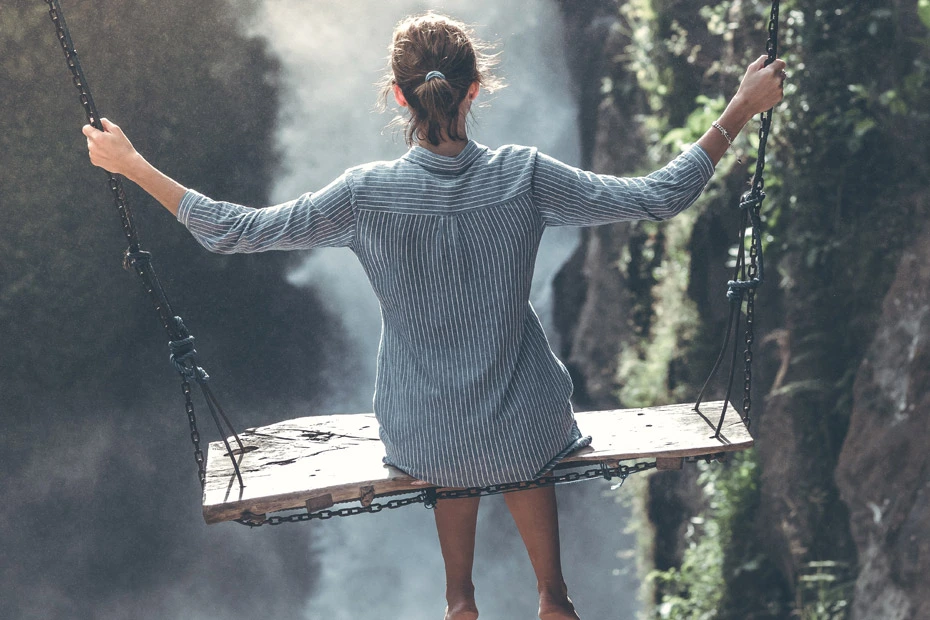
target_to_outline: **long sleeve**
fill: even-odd
[[[572,167],[541,153],[537,154],[533,175],[533,200],[546,226],[592,226],[628,220],[667,220],[689,207],[698,197],[713,174],[714,167],[706,152],[699,146],[695,145],[661,169],[645,177],[626,178],[595,174]]]
[[[302,249],[325,246],[351,246],[355,237],[356,218],[352,205],[352,197],[345,174],[317,192],[305,194],[295,200],[267,208],[255,209],[227,202],[215,201],[191,189],[183,197],[179,207],[178,220],[187,227],[200,244],[210,251],[223,254]]]

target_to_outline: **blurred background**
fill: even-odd
[[[559,490],[567,581],[583,618],[930,618],[925,576],[930,568],[930,376],[930,233],[928,229],[930,0],[786,0],[781,3],[781,47],[790,75],[769,145],[764,209],[767,279],[757,298],[753,422],[758,449],[720,464],[651,475],[614,491],[603,481]],[[0,12],[0,439],[0,618],[205,619],[280,615],[305,619],[439,618],[444,605],[441,561],[430,512],[418,507],[342,520],[252,530],[235,524],[204,526],[183,401],[158,322],[134,276],[120,269],[123,237],[102,173],[87,162],[82,113],[43,1],[5,0]],[[349,166],[403,154],[403,137],[386,126],[394,114],[372,111],[393,25],[406,15],[432,8],[465,20],[501,50],[506,89],[484,98],[469,136],[490,147],[519,142],[597,172],[631,175],[657,168],[705,131],[734,92],[747,63],[765,51],[769,4],[752,0],[507,0],[354,2],[281,0],[68,0],[63,7],[101,113],[120,124],[147,158],[182,183],[217,198],[263,207],[321,187]],[[697,206],[666,224],[644,222],[582,230],[549,230],[540,252],[532,300],[575,380],[578,410],[692,401],[717,352],[727,314],[726,285],[736,247],[737,203],[754,166],[755,123],[740,136]],[[163,209],[127,183],[141,235],[176,309],[191,330],[214,388],[240,429],[304,415],[369,411],[379,326],[378,307],[354,256],[341,250],[228,257],[206,254]],[[483,618],[533,618],[536,585],[525,552],[500,498],[487,498],[480,515],[475,579]],[[200,406],[203,435],[217,440]]]

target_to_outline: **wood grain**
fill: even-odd
[[[427,486],[394,468],[383,465],[384,448],[378,437],[378,425],[373,414],[343,414],[299,418],[240,432],[246,450],[236,455],[246,487],[240,488],[222,442],[211,442],[207,457],[207,475],[203,498],[203,514],[207,524],[308,506],[325,507],[334,503],[362,500],[369,503],[373,497],[391,492],[420,490]],[[650,408],[584,412],[575,413],[582,433],[594,436],[592,445],[566,458],[562,466],[636,459],[663,459],[663,465],[674,464],[674,459],[743,450],[753,447],[753,440],[735,411],[730,410],[719,439],[712,437],[723,402],[702,404],[702,413],[694,412],[690,403]]]

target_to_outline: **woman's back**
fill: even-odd
[[[399,160],[360,167],[346,173],[355,208],[356,230],[352,247],[367,273],[381,304],[383,326],[374,403],[389,461],[411,474],[442,485],[470,486],[530,479],[573,438],[574,423],[569,402],[572,386],[567,372],[552,353],[529,299],[535,259],[544,224],[531,195],[535,148],[507,147],[494,152],[471,141],[457,157],[444,157],[416,147]]]

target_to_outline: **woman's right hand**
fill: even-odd
[[[764,65],[768,57],[763,55],[748,67],[734,98],[741,106],[750,111],[752,116],[769,110],[782,100],[784,93],[783,86],[787,76],[785,72],[786,62],[781,59],[777,59],[767,66]]]
[[[83,127],[82,132],[87,138],[88,149],[91,163],[112,173],[125,175],[132,165],[141,157],[135,149],[129,140],[118,126],[102,117],[103,132],[88,124]]]

